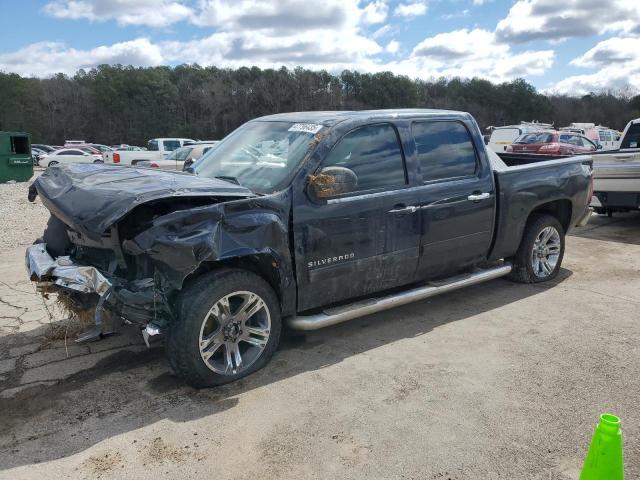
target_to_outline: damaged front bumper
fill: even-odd
[[[48,253],[45,242],[28,247],[26,251],[26,267],[31,279],[42,289],[55,289],[63,291],[76,300],[93,298],[95,325],[81,335],[77,341],[95,340],[113,331],[112,329],[105,330],[102,320],[102,309],[107,309],[112,313],[112,317],[119,318],[125,322],[137,324],[144,329],[145,342],[149,336],[162,333],[167,321],[172,318],[172,313],[167,304],[165,296],[156,290],[154,281],[150,278],[128,282],[117,277],[111,278],[93,266],[77,265],[68,255],[54,258]]]
[[[112,283],[94,267],[77,265],[67,256],[58,257],[54,260],[47,251],[45,242],[28,247],[26,251],[26,267],[31,278],[36,277],[41,283],[51,281],[57,286],[82,293],[95,293],[102,297],[112,289]]]

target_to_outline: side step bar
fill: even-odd
[[[296,316],[288,318],[288,323],[291,328],[299,330],[315,330],[367,315],[386,310],[417,301],[465,287],[481,283],[509,274],[512,269],[512,265],[505,262],[499,266],[481,270],[477,270],[471,273],[453,277],[414,288],[394,294],[378,298],[369,299],[344,306],[326,309],[320,313],[306,316]]]

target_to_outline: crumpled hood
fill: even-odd
[[[226,181],[199,177],[192,175],[153,169],[97,164],[69,164],[50,167],[29,187],[29,198],[32,202],[37,193],[44,204],[54,215],[67,224],[94,238],[99,236],[120,219],[137,206],[155,200],[177,197],[213,197],[231,200],[256,196],[250,190]]]

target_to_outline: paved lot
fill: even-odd
[[[212,478],[557,479],[576,479],[598,414],[610,410],[623,418],[627,479],[640,477],[640,279],[640,215],[628,214],[611,218],[595,217],[589,226],[568,239],[564,269],[555,285],[527,286],[500,280],[309,334],[288,334],[269,367],[240,382],[220,388],[200,391],[187,387],[170,374],[161,346],[146,350],[137,331],[81,347],[63,341],[47,342],[45,335],[51,323],[61,320],[62,314],[34,294],[23,270],[23,249],[2,244],[0,256],[0,478]],[[28,222],[25,232],[36,230],[43,217],[26,217],[16,210],[12,223]]]

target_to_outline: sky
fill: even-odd
[[[338,73],[345,69],[367,72],[389,71],[414,78],[477,77],[500,82],[522,77],[543,92],[575,95],[604,90],[640,92],[640,0],[449,0],[277,0],[0,0],[0,71],[45,78],[59,72],[72,75],[80,68],[88,69],[104,63],[143,66],[193,64],[222,67],[258,66],[262,68],[301,67]]]

